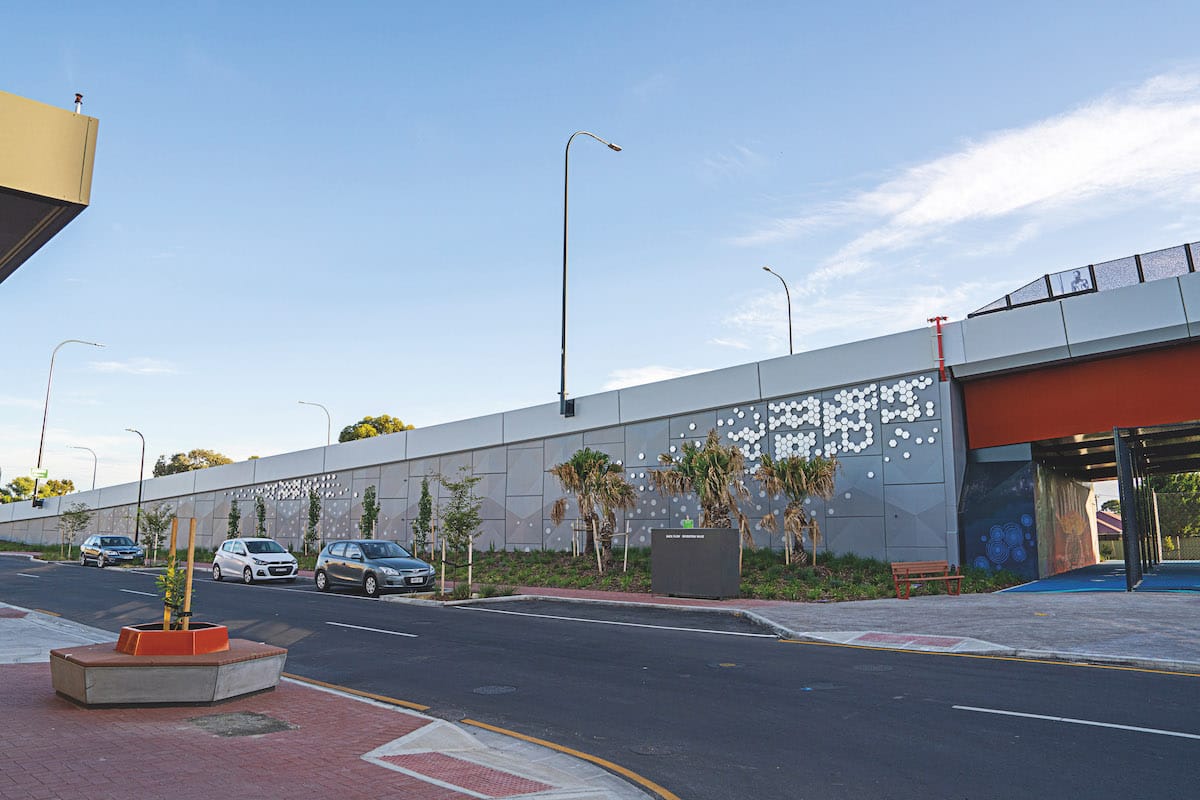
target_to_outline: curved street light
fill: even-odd
[[[61,342],[55,347],[52,353],[48,378],[41,433],[40,437],[37,464],[37,469],[41,471],[44,446],[44,442],[49,402],[55,358],[59,349],[69,343],[78,343],[96,347],[104,347],[103,344],[83,340],[69,339]],[[35,478],[33,490],[32,505],[38,508],[42,505],[38,498],[38,483],[40,479],[40,472]]]
[[[97,454],[90,448],[83,446],[67,446],[71,449],[81,449],[86,450],[93,455],[93,471],[92,490],[95,489],[97,465],[98,461]]]
[[[331,417],[327,408],[323,405],[319,403],[304,401],[298,401],[299,404],[309,405],[319,407],[324,411],[327,418],[327,446],[329,446],[331,442]]]
[[[137,505],[135,515],[135,532],[134,543],[137,544],[139,540],[140,526],[140,515],[142,500],[144,469],[145,441],[144,435],[140,431],[127,427],[126,431],[135,433],[140,437],[142,444],[141,455],[139,467],[139,483]]]
[[[787,301],[789,341],[789,354],[794,354],[793,345],[792,322],[792,314],[790,298],[790,294],[787,283],[782,276],[775,272],[768,266],[763,266],[762,269],[778,278],[783,284]]]
[[[561,374],[560,387],[560,414],[565,417],[575,416],[574,400],[568,402],[566,395],[566,361],[567,339],[567,280],[568,248],[568,200],[569,158],[570,146],[574,138],[579,135],[584,135],[596,140],[616,152],[620,152],[622,148],[587,131],[574,132],[569,138],[565,150],[564,165],[563,261],[562,304]]]

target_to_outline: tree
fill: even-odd
[[[790,564],[793,541],[801,563],[807,563],[808,554],[804,547],[803,530],[808,529],[815,553],[820,536],[820,529],[817,520],[806,513],[804,501],[813,496],[828,500],[833,496],[836,473],[841,466],[835,457],[814,456],[810,458],[791,456],[774,460],[764,453],[755,475],[769,495],[784,494],[789,500],[784,512],[785,554]],[[774,513],[768,513],[762,519],[763,526],[773,532],[778,529]]]
[[[72,503],[65,511],[60,512],[59,525],[62,549],[65,550],[65,556],[68,560],[72,558],[73,544],[77,535],[88,527],[92,517],[92,513],[86,503]]]
[[[237,500],[232,501],[228,519],[227,534],[227,539],[237,538],[240,534],[240,521],[241,515],[239,506]]]
[[[255,500],[256,530],[256,535],[260,537],[266,537],[266,519],[267,513],[265,501],[262,495],[256,495]]]
[[[432,530],[432,499],[430,491],[428,477],[422,479],[421,494],[418,503],[418,513],[416,519],[412,520],[413,536],[412,546],[415,553],[425,552],[430,546],[430,534]]]
[[[595,549],[599,540],[604,564],[612,561],[612,539],[615,528],[617,510],[632,510],[636,505],[636,494],[633,488],[625,479],[622,466],[612,463],[607,454],[584,447],[572,455],[568,461],[554,466],[550,471],[558,480],[564,491],[574,494],[580,518],[587,526],[588,537],[585,549]],[[560,498],[551,509],[551,519],[555,525],[561,524],[565,517],[568,502],[567,498]]]
[[[1101,510],[1107,512],[1119,515],[1121,512],[1121,505],[1119,499],[1111,499],[1104,502],[1101,506]]]
[[[1191,536],[1200,535],[1200,473],[1193,472],[1161,476],[1151,476],[1148,481],[1156,496],[1160,534],[1166,536]]]
[[[35,482],[33,478],[21,476],[14,479],[5,487],[0,489],[0,503],[8,503],[31,499]],[[43,498],[66,495],[76,491],[73,481],[66,479],[50,479],[39,485],[38,490],[38,497]]]
[[[358,422],[343,428],[339,435],[339,442],[345,442],[414,429],[414,425],[407,425],[400,419],[385,414],[377,417],[366,416]]]
[[[163,502],[151,508],[144,507],[140,509],[141,519],[141,528],[145,531],[147,544],[151,554],[151,563],[157,560],[158,550],[163,545],[166,533],[176,515],[172,507]]]
[[[310,548],[317,549],[318,537],[318,528],[321,516],[321,503],[319,495],[316,489],[310,489],[308,496],[308,506],[307,523],[303,539],[304,554],[308,555]]]
[[[194,449],[185,453],[175,453],[169,459],[164,455],[160,455],[153,470],[153,476],[158,477],[233,463],[232,459],[214,451],[203,449]]]
[[[474,540],[479,534],[479,527],[482,521],[480,514],[482,503],[473,493],[473,487],[481,480],[480,476],[468,475],[468,467],[459,467],[460,478],[456,481],[440,475],[439,480],[448,491],[450,495],[441,515],[443,532],[443,540],[452,558],[457,559],[467,555],[472,548]],[[454,565],[454,575],[457,580],[458,565]]]
[[[376,498],[376,487],[373,485],[366,487],[363,497],[363,508],[361,517],[359,521],[359,529],[363,538],[370,539],[374,537],[375,526],[380,512],[380,505]]]
[[[678,456],[660,454],[659,461],[663,469],[650,471],[651,483],[665,496],[675,496],[695,493],[701,506],[701,527],[732,528],[731,514],[736,516],[743,543],[750,548],[754,547],[747,520],[738,507],[738,500],[748,500],[750,495],[742,479],[745,468],[744,456],[739,447],[721,445],[716,429],[711,429],[702,445],[689,442],[684,443]]]

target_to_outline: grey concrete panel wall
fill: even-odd
[[[857,555],[883,560],[887,557],[886,537],[883,517],[845,517],[845,518],[828,518],[823,526],[824,540],[823,550],[839,555],[852,553]]]
[[[965,361],[953,364],[955,375],[964,376],[1064,359],[1070,356],[1067,337],[1060,303],[1047,303],[967,319],[958,323],[962,333]]]
[[[369,465],[404,460],[409,457],[407,450],[408,437],[412,432],[406,431],[335,444],[324,449],[324,471],[330,472],[347,470]]]
[[[110,507],[128,503],[136,503],[138,495],[138,485],[136,482],[100,488],[100,505]]]
[[[424,428],[418,428],[407,432],[408,440],[408,453],[397,458],[417,458],[438,454],[449,453],[496,445],[504,443],[504,414],[494,414],[486,416]]]
[[[299,475],[308,475],[320,473],[325,470],[325,448],[318,447],[311,449],[261,458],[253,460],[254,470],[254,482],[265,483],[289,479]]]
[[[0,504],[0,524],[9,523],[13,522],[16,503]],[[89,505],[96,505],[93,503],[89,503]],[[98,493],[96,493],[96,497],[98,498]]]
[[[508,465],[507,496],[541,496],[543,481],[543,462],[542,449],[538,448],[510,448],[507,455]]]
[[[255,462],[251,460],[232,464],[219,466],[195,471],[195,483],[194,492],[204,492],[246,486],[255,482],[254,474]]]
[[[596,430],[592,430],[584,432],[584,446],[593,446],[601,444],[623,443],[624,439],[624,428],[619,426]]]
[[[675,415],[683,408],[707,409],[756,400],[760,397],[758,363],[753,363],[620,390],[621,422],[637,421]]]
[[[902,423],[886,426],[885,435],[883,474],[887,484],[902,484],[943,483],[945,476],[944,465],[945,457],[941,442],[942,423],[938,421],[928,422]]]
[[[896,375],[927,370],[936,364],[936,347],[930,329],[923,328],[883,337],[874,338],[760,362],[761,398],[772,398],[790,394],[810,392],[832,386],[860,382],[869,382]]]
[[[1200,336],[1200,273],[1191,273],[1177,279],[1183,301],[1188,322],[1189,336],[1194,337]]]
[[[577,433],[564,436],[560,436],[544,440],[543,445],[543,469],[548,470],[559,464],[568,461],[573,454],[583,448],[583,433]]]
[[[408,465],[402,462],[383,465],[380,472],[378,488],[380,498],[397,499],[407,499],[409,492],[409,484]]]
[[[560,407],[557,401],[532,407],[506,412],[502,415],[504,440],[507,444],[614,426],[621,422],[619,393],[614,391],[576,398],[576,416],[564,417],[559,413]]]
[[[201,470],[197,470],[165,476],[144,482],[143,501],[158,501],[173,497],[192,494],[195,490],[196,475]]]
[[[473,474],[484,474],[505,473],[507,469],[507,449],[502,446],[473,451]]]
[[[941,547],[945,550],[947,534],[945,526],[945,499],[941,484],[915,484],[909,485],[887,486],[885,490],[885,527],[889,549],[897,547]],[[938,558],[946,558],[945,554]]]
[[[669,422],[664,419],[628,425],[625,429],[625,455],[623,463],[626,467],[657,467],[659,454],[666,452],[670,445]]]
[[[1178,280],[1161,280],[1072,298],[1061,301],[1070,353],[1076,357],[1188,337],[1188,327],[1183,298]]]
[[[507,549],[534,550],[541,549],[543,532],[542,498],[538,496],[516,497],[506,497],[505,538]]]

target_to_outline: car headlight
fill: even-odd
[[[268,562],[258,558],[253,558],[253,563],[257,565],[266,565]]]
[[[396,576],[400,574],[396,569],[385,566],[378,568],[382,574],[390,576]]]

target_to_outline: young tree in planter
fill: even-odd
[[[60,553],[65,550],[65,556],[68,560],[72,558],[73,544],[77,535],[88,528],[93,513],[85,503],[73,503],[64,511],[60,513],[59,525],[61,540],[61,548]]]
[[[240,521],[241,515],[239,506],[237,500],[232,500],[227,527],[227,539],[237,538],[240,534]]]
[[[266,518],[267,514],[265,501],[262,495],[256,495],[255,500],[256,528],[256,536],[261,537],[266,537],[267,533],[266,528]]]
[[[316,489],[309,489],[307,523],[303,539],[303,546],[304,554],[308,555],[311,547],[314,552],[318,549],[318,528],[321,516],[321,503],[319,495]]]
[[[701,509],[700,527],[732,528],[732,516],[736,516],[743,543],[752,549],[754,545],[747,519],[738,506],[738,500],[749,500],[750,494],[743,481],[745,470],[745,460],[741,449],[735,445],[722,445],[716,430],[711,429],[702,445],[689,442],[683,444],[678,455],[660,454],[659,461],[663,468],[650,472],[651,483],[665,496],[678,496],[694,493],[698,499]]]
[[[426,552],[430,547],[430,535],[432,531],[432,511],[433,507],[428,478],[423,478],[420,497],[418,503],[418,513],[416,519],[412,520],[413,536],[412,545],[414,552],[418,554]]]
[[[141,512],[141,528],[145,533],[148,549],[151,554],[150,564],[157,560],[158,551],[164,542],[166,533],[175,517],[175,512],[169,505],[161,503],[151,508],[142,507]]]
[[[785,557],[791,563],[793,541],[801,564],[808,562],[808,554],[804,547],[803,533],[806,528],[809,532],[815,553],[821,535],[817,519],[807,514],[804,503],[806,498],[815,497],[827,500],[833,496],[835,479],[840,464],[836,458],[817,455],[810,458],[795,456],[773,459],[765,453],[754,475],[770,495],[784,494],[788,499],[784,514]],[[777,531],[777,522],[774,513],[768,513],[762,518],[763,527],[772,532]]]
[[[473,494],[473,488],[482,478],[468,474],[468,467],[460,467],[460,478],[456,482],[444,476],[439,476],[439,482],[451,493],[441,515],[443,537],[449,557],[457,562],[460,559],[465,560],[473,546],[474,539],[479,535],[479,527],[482,521],[480,513],[482,501]],[[456,565],[453,576],[457,584],[458,569]]]
[[[585,552],[595,548],[598,537],[605,563],[611,562],[612,538],[615,527],[615,512],[621,509],[630,510],[636,506],[636,495],[632,486],[625,480],[623,467],[611,462],[607,454],[584,447],[572,455],[568,461],[554,466],[550,471],[558,480],[563,490],[575,496],[580,520],[587,524],[588,536]],[[560,498],[551,509],[551,521],[557,526],[564,520],[568,504],[568,498]]]
[[[377,499],[376,487],[372,485],[365,488],[363,496],[363,508],[359,523],[359,529],[363,539],[370,539],[374,537],[375,528],[380,512],[380,505]]]

